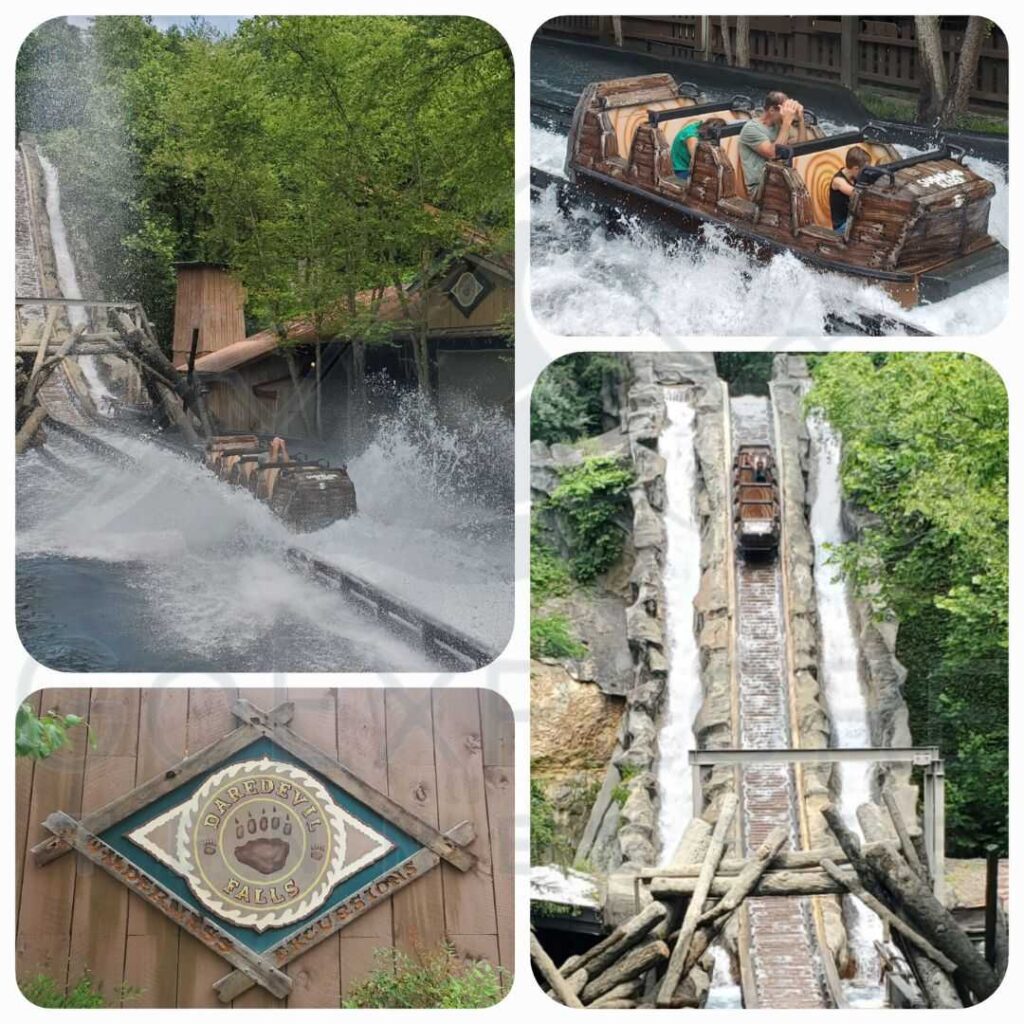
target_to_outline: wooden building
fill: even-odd
[[[489,690],[355,689],[109,689],[80,687],[37,692],[28,699],[35,710],[80,715],[91,726],[93,745],[79,728],[72,731],[70,744],[45,760],[18,759],[16,771],[16,971],[20,983],[45,975],[62,991],[87,974],[110,1006],[191,1008],[221,1005],[212,985],[232,969],[217,953],[80,853],[69,852],[47,863],[37,863],[30,849],[49,835],[41,823],[57,809],[78,819],[117,799],[230,733],[239,723],[231,708],[240,696],[263,710],[285,701],[295,703],[289,729],[434,829],[447,830],[462,820],[474,823],[475,838],[465,847],[477,860],[468,872],[444,863],[384,898],[352,923],[302,952],[284,968],[293,984],[286,1000],[275,999],[257,985],[231,1003],[244,1009],[279,1006],[336,1008],[372,967],[375,950],[395,948],[412,956],[449,940],[459,954],[503,967],[509,982],[513,968],[514,783],[512,712],[501,697]]]
[[[227,273],[223,264],[200,262],[175,264],[177,288],[174,316],[173,349],[173,361],[176,366],[188,364],[193,338],[197,343],[197,357],[202,357],[243,339],[246,335],[244,315],[245,291],[240,282]]]
[[[500,408],[512,416],[514,385],[511,333],[514,288],[511,258],[466,253],[443,263],[429,281],[408,286],[401,295],[392,287],[382,295],[376,321],[391,328],[360,351],[352,340],[318,335],[311,321],[299,319],[289,324],[284,338],[271,328],[245,338],[241,308],[244,296],[240,285],[221,267],[210,264],[180,266],[173,347],[176,367],[185,372],[194,331],[200,331],[194,372],[206,392],[208,407],[219,430],[276,433],[294,437],[333,438],[340,432],[359,437],[365,434],[366,405],[361,396],[365,379],[385,375],[400,387],[419,386],[414,340],[425,319],[430,389],[442,414],[454,412],[465,395],[488,408]]]

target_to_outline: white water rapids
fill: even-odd
[[[807,420],[812,441],[814,494],[809,522],[815,548],[814,578],[822,640],[821,664],[822,683],[832,725],[834,747],[871,747],[872,741],[859,666],[859,652],[845,584],[829,561],[829,548],[846,540],[841,519],[840,440],[825,420],[815,415]],[[874,943],[883,939],[882,922],[856,899],[846,898],[847,929],[851,953],[856,963],[856,977],[846,985],[851,1006],[883,1006],[883,994],[879,980],[879,965]],[[840,791],[840,810],[848,826],[859,835],[856,807],[872,800],[872,764],[839,763]]]
[[[45,180],[45,204],[60,293],[66,299],[82,299],[82,294],[62,212],[60,187],[57,169],[41,151],[37,151]],[[115,398],[102,377],[99,359],[95,356],[78,356],[77,361],[88,383],[96,410],[102,415],[107,415],[111,408],[108,400]],[[70,303],[66,308],[69,322],[73,331],[84,329],[88,324],[88,317],[84,306]]]
[[[658,821],[662,863],[669,862],[693,813],[692,775],[687,754],[696,747],[693,726],[702,697],[699,669],[699,651],[694,630],[693,601],[700,587],[700,529],[695,500],[697,469],[694,441],[695,410],[681,389],[665,388],[667,424],[659,439],[659,452],[666,461],[665,476],[667,507],[665,518],[667,546],[663,580],[669,641],[669,668],[667,692],[658,735],[658,787],[660,802]]]
[[[77,585],[89,606],[111,602],[151,630],[126,640],[116,610],[109,612],[92,642],[113,650],[114,667],[124,670],[182,670],[199,667],[223,670],[391,671],[432,669],[423,652],[357,613],[343,597],[288,569],[284,552],[294,546],[353,572],[468,634],[497,653],[508,639],[512,617],[511,515],[507,509],[453,488],[451,477],[470,473],[469,444],[432,460],[429,439],[413,434],[399,412],[381,424],[373,442],[347,466],[357,491],[359,514],[311,534],[294,534],[257,499],[218,480],[198,462],[141,438],[103,431],[99,436],[135,460],[122,466],[54,433],[47,441],[47,451],[71,469],[71,476],[56,471],[40,453],[30,451],[17,462],[17,543],[20,604],[33,593],[29,636],[20,620],[23,643],[43,663],[65,621],[85,625],[69,595]],[[34,573],[55,562],[67,585],[39,596]],[[512,426],[505,421],[476,446],[476,456],[501,450]],[[83,568],[89,568],[89,583],[76,583]]]
[[[698,470],[695,446],[695,409],[681,388],[665,388],[667,423],[659,438],[659,452],[666,461],[665,472],[667,507],[665,518],[667,544],[663,579],[669,646],[669,672],[665,704],[659,725],[657,774],[659,798],[658,829],[662,864],[669,863],[693,814],[693,786],[688,754],[697,747],[693,727],[702,699],[698,646],[693,621],[693,602],[701,585],[700,526],[695,497]],[[712,947],[715,966],[706,1006],[710,1008],[738,1008],[741,1004],[741,994],[732,973],[729,955],[717,944]]]
[[[1007,274],[939,303],[905,311],[878,287],[862,284],[847,275],[818,272],[786,252],[762,264],[731,246],[722,229],[705,225],[698,245],[689,240],[665,243],[639,218],[627,218],[620,233],[609,234],[603,216],[578,208],[566,216],[559,211],[553,186],[532,203],[530,293],[533,312],[545,328],[561,336],[636,335],[665,338],[693,334],[820,336],[830,315],[849,317],[857,313],[887,314],[939,334],[987,333],[1001,322],[1010,305]],[[996,239],[1007,245],[1009,196],[1007,169],[972,157],[966,164],[997,186],[990,210],[989,231]],[[531,126],[531,165],[562,177],[567,137],[537,126]]]

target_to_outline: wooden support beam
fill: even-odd
[[[653,901],[636,915],[618,926],[604,939],[582,954],[572,957],[561,966],[560,973],[568,979],[582,969],[590,976],[596,976],[604,971],[630,948],[641,941],[666,917],[668,910],[664,904]]]
[[[838,864],[844,865],[848,863],[842,849],[837,846],[807,850],[787,851],[779,851],[772,857],[770,865],[773,870],[796,870],[819,867],[822,858],[827,858]],[[636,877],[646,880],[652,880],[658,878],[686,878],[699,876],[702,864],[682,863],[663,868],[643,868],[636,872]],[[739,874],[751,864],[750,858],[723,858],[716,872],[716,877]]]
[[[381,815],[457,869],[461,871],[469,871],[477,865],[477,858],[467,850],[462,848],[450,838],[401,806],[357,775],[347,767],[331,758],[282,723],[265,726],[250,726],[269,736],[282,747],[340,788],[344,790]]]
[[[853,878],[839,870],[838,866],[826,857],[821,863],[822,869],[887,924],[893,931],[897,932],[918,948],[944,970],[951,974],[957,967],[953,962],[867,891],[855,876]]]
[[[719,810],[719,816],[706,852],[701,871],[695,882],[694,891],[684,916],[680,933],[672,952],[656,1001],[658,1006],[668,1006],[674,998],[703,906],[719,864],[723,856],[726,842],[738,804],[738,798],[734,793],[727,793],[722,799]]]
[[[821,869],[806,869],[798,871],[766,871],[754,883],[749,894],[755,896],[806,896],[842,894],[845,890]],[[681,897],[693,897],[696,889],[696,880],[692,878],[660,879],[652,881],[650,892],[654,898],[660,900],[677,899]],[[725,897],[740,876],[716,876],[712,881],[707,895],[711,897]]]
[[[116,879],[142,899],[169,917],[179,926],[230,963],[249,978],[253,984],[259,984],[276,997],[284,998],[291,992],[292,980],[261,956],[239,942],[210,919],[198,913],[162,885],[92,833],[79,822],[63,812],[55,812],[46,819],[44,826],[63,844],[76,850]]]
[[[998,979],[990,966],[949,912],[920,877],[914,873],[892,843],[868,843],[862,850],[864,860],[878,881],[890,894],[889,904],[894,905],[910,918],[924,936],[957,965],[959,976],[979,1001],[990,997],[998,986]]]
[[[554,995],[564,1005],[575,1008],[583,1008],[583,1004],[578,996],[569,985],[565,978],[561,975],[531,929],[530,940],[530,951],[531,959],[538,971],[551,988]]]
[[[924,880],[928,880],[928,874],[927,870],[920,860],[895,796],[890,787],[886,786],[882,793],[883,800],[888,811],[892,824],[899,839],[901,851],[908,864],[915,873]]]
[[[670,953],[668,945],[663,940],[653,939],[632,948],[620,959],[600,975],[589,981],[579,996],[584,1004],[590,1003],[614,989],[618,985],[641,976],[667,959]]]
[[[90,832],[98,834],[180,786],[217,765],[257,739],[263,734],[246,724],[181,761],[176,765],[126,794],[111,801],[82,819],[81,825]],[[70,846],[51,836],[32,847],[31,854],[36,865],[44,865],[70,851]]]
[[[16,455],[21,455],[26,451],[39,429],[48,417],[48,411],[43,405],[37,405],[32,411],[17,432],[15,448]]]

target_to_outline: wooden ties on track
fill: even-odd
[[[791,747],[782,598],[781,560],[777,557],[769,561],[746,561],[739,557],[736,566],[737,666],[740,746],[746,749]],[[752,973],[756,991],[746,995],[763,1008],[826,1007],[828,1003],[808,898],[754,897],[747,901]],[[751,855],[775,827],[783,826],[788,832],[792,849],[800,848],[795,782],[792,765],[752,765],[740,768],[742,854]],[[732,403],[733,445],[772,443],[768,400],[743,399]]]

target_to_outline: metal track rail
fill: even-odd
[[[462,671],[481,667],[493,660],[496,654],[479,645],[474,639],[405,602],[388,594],[359,576],[314,556],[298,547],[287,548],[286,556],[292,565],[323,585],[336,589],[386,626],[415,640],[433,657],[456,670]]]

